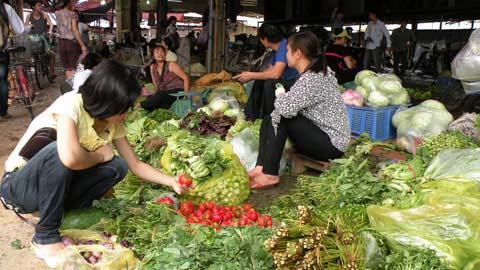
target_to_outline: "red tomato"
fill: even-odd
[[[208,209],[212,209],[216,207],[214,206],[216,206],[214,202],[208,201],[210,202],[205,202],[206,206]]]
[[[243,207],[244,211],[247,211],[252,209],[252,205],[248,203],[245,203]]]
[[[255,210],[252,209],[246,212],[246,213],[248,217],[248,219],[252,221],[256,221],[257,220],[259,215]]]
[[[179,184],[183,186],[190,187],[192,184],[192,179],[191,179],[185,174],[181,174],[180,176],[179,174],[178,180]]]
[[[266,216],[263,216],[265,227],[271,227],[272,225],[272,218],[268,215],[264,215]]]
[[[224,226],[232,226],[233,224],[231,220],[225,220],[223,221],[222,221],[221,225]]]
[[[192,202],[188,201],[186,201],[181,203],[179,209],[182,215],[187,216],[191,214],[195,211],[195,206]]]
[[[247,219],[243,219],[241,218],[237,221],[237,225],[240,226],[246,226],[248,224],[248,220]]]
[[[234,218],[239,218],[239,217],[241,214],[242,210],[237,206],[231,206],[230,208],[230,212],[231,212]]]
[[[197,209],[194,213],[195,216],[199,218],[203,217],[203,213],[204,213],[201,209]]]
[[[256,222],[259,227],[265,227],[265,220],[263,216],[259,216]]]
[[[205,212],[208,208],[205,202],[203,202],[198,205],[198,206],[200,210],[204,212],[204,210]]]
[[[158,204],[164,203],[169,205],[173,205],[174,203],[172,199],[170,197],[166,196],[164,197],[160,197],[162,198],[157,199],[157,203],[160,203]]]
[[[213,212],[211,216],[210,220],[216,223],[221,223],[224,218],[224,216],[220,213]]]

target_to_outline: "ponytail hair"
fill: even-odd
[[[320,47],[320,43],[316,35],[309,31],[304,31],[302,32],[294,33],[289,37],[288,42],[292,51],[300,50],[307,59],[311,61],[310,65],[306,69],[305,71],[312,71],[317,73],[322,72],[326,75],[327,69],[327,64],[325,56],[322,52]]]

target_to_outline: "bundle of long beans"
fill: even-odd
[[[272,238],[266,240],[264,244],[266,250],[270,252],[273,256],[276,269],[281,270],[285,269],[306,270],[322,269],[335,270],[341,269],[350,270],[363,269],[364,253],[361,237],[357,237],[359,232],[344,223],[342,217],[338,215],[327,218],[323,218],[317,215],[304,206],[298,206],[297,211],[298,218],[288,224],[274,229]]]

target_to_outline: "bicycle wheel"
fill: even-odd
[[[33,101],[35,97],[34,93],[34,89],[32,80],[27,71],[24,67],[19,65],[20,66],[16,66],[16,74],[18,79],[20,79],[21,85],[20,83],[20,88],[24,94],[24,95],[28,97]]]
[[[42,62],[42,56],[40,55],[35,55],[34,60],[34,70],[36,82],[39,89],[43,89],[44,84],[43,81],[44,70]]]
[[[54,74],[54,71],[50,71],[49,68],[50,55],[48,54],[44,54],[42,58],[43,59],[42,63],[44,72],[44,74],[47,78],[50,84],[54,83],[54,79],[48,75],[50,74]]]
[[[18,98],[22,104],[27,110],[32,120],[34,119],[34,117],[32,105],[33,100],[31,96],[28,95],[29,91],[26,89],[27,85],[25,82],[24,70],[21,66],[17,66],[16,74],[15,75],[16,83],[16,87]]]

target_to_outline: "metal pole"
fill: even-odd
[[[213,0],[209,0],[210,5],[209,8],[208,32],[208,42],[207,57],[206,61],[207,65],[207,72],[211,73],[212,72],[212,68],[213,48],[213,34],[214,26],[214,7],[215,1]]]

